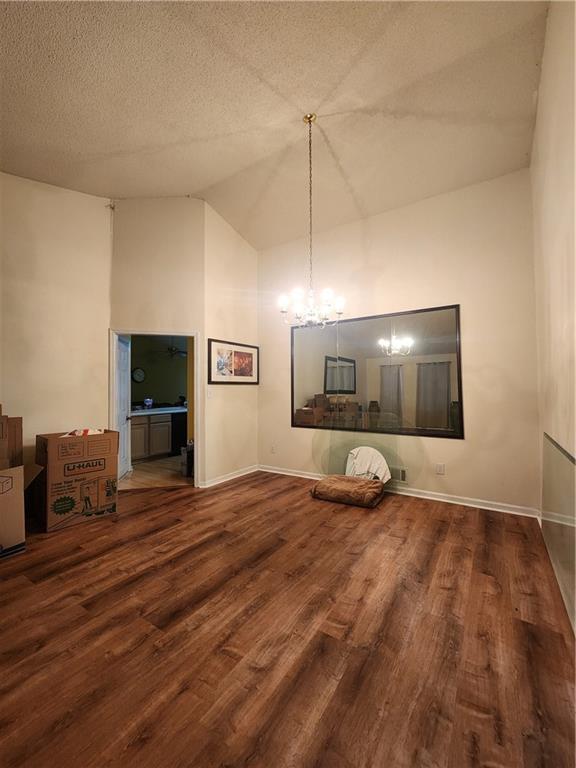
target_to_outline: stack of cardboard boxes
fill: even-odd
[[[95,433],[66,436],[62,433],[38,435],[36,439],[36,464],[23,465],[22,418],[3,415],[0,405],[0,558],[25,550],[25,520],[35,529],[50,531],[116,512],[119,432],[106,430]]]

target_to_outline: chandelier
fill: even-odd
[[[390,357],[397,355],[405,356],[410,354],[415,340],[408,336],[400,338],[393,334],[391,339],[380,338],[377,342],[381,349],[383,355]]]
[[[317,299],[313,285],[312,227],[312,125],[316,120],[316,114],[310,113],[304,116],[303,120],[308,126],[309,195],[309,245],[308,249],[309,261],[309,279],[307,292],[300,288],[296,288],[289,294],[284,294],[279,297],[278,302],[280,313],[284,316],[285,322],[298,325],[315,326],[323,326],[331,320],[338,320],[343,314],[345,300],[341,297],[335,297],[333,291],[329,288],[323,289]]]

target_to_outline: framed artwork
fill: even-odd
[[[208,339],[208,384],[229,384],[233,385],[244,384],[259,384],[259,347],[216,339]]]

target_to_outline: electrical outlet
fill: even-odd
[[[276,452],[276,448],[275,445],[272,445],[270,449],[270,453],[273,454],[277,453]]]
[[[435,473],[438,475],[445,475],[445,464],[443,463],[437,463],[435,466]]]

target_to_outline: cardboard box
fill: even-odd
[[[62,437],[62,433],[38,435],[36,439],[36,463],[46,468],[45,479],[43,486],[42,510],[45,531],[54,530],[116,512],[119,432],[106,430],[102,434],[74,437]]]
[[[23,551],[25,546],[24,499],[24,469],[22,465],[17,467],[0,470],[0,558]]]
[[[2,414],[2,409],[0,405],[0,558],[23,551],[25,547],[25,510],[24,491],[26,487],[26,470],[22,465],[23,461],[22,450],[22,419],[18,417],[9,417]],[[33,472],[28,472],[28,478],[33,477]]]
[[[5,474],[0,476],[0,494],[5,494],[12,490],[13,484],[13,478]]]
[[[8,417],[8,446],[9,458],[12,467],[23,465],[23,432],[22,417]]]
[[[0,470],[10,468],[9,450],[8,429],[8,416],[0,416]]]
[[[0,416],[0,470],[20,466],[23,462],[22,435],[22,417],[16,417]]]

